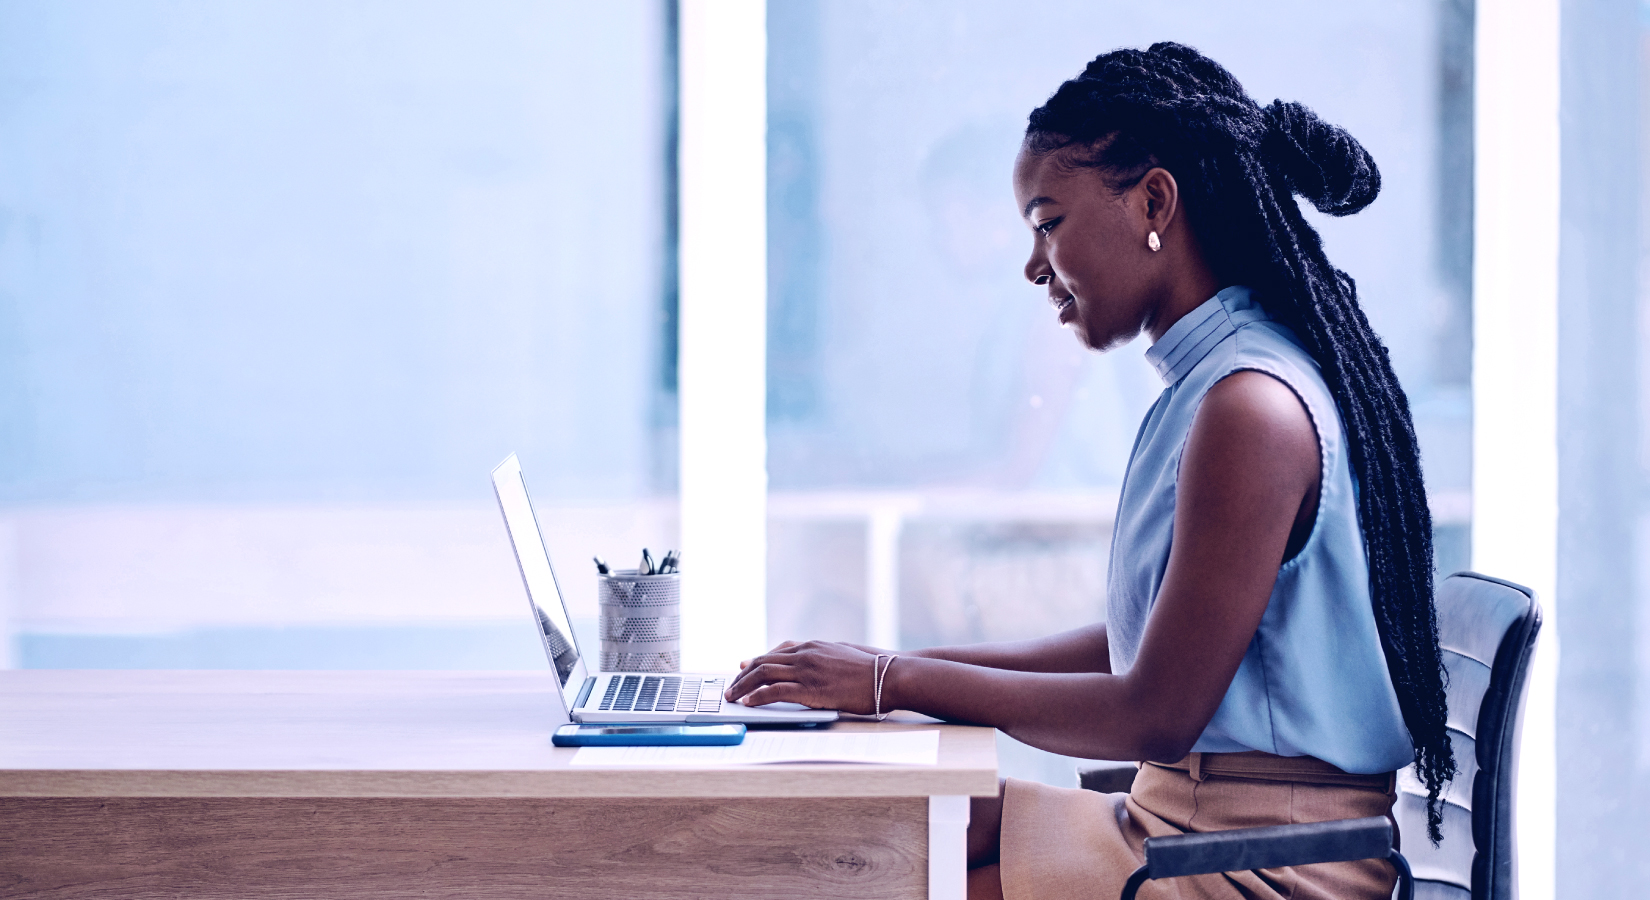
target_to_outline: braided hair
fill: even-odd
[[[1395,692],[1415,749],[1415,764],[1428,789],[1428,835],[1435,844],[1442,838],[1440,792],[1457,771],[1446,727],[1446,696],[1433,599],[1432,527],[1411,413],[1383,344],[1359,307],[1353,278],[1329,264],[1318,234],[1304,218],[1292,195],[1301,194],[1323,213],[1343,217],[1369,206],[1380,189],[1380,174],[1370,154],[1344,130],[1324,122],[1302,104],[1278,101],[1261,108],[1226,69],[1188,46],[1163,41],[1146,50],[1122,49],[1099,56],[1030,115],[1025,147],[1033,155],[1067,150],[1067,163],[1100,169],[1119,190],[1133,186],[1154,166],[1170,171],[1179,185],[1186,215],[1217,277],[1225,284],[1247,284],[1270,314],[1295,330],[1319,365],[1345,423],[1367,556],[1373,610]]]

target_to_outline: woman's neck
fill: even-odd
[[[1174,276],[1165,287],[1163,298],[1147,327],[1147,331],[1155,344],[1179,320],[1211,298],[1225,287],[1198,253],[1192,252],[1184,264],[1174,267]]]

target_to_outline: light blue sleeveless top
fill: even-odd
[[[1140,427],[1125,477],[1111,550],[1107,622],[1112,672],[1122,674],[1132,666],[1168,563],[1174,523],[1178,469],[1189,430],[1204,395],[1221,379],[1241,369],[1266,372],[1291,387],[1309,411],[1319,438],[1322,466],[1319,506],[1312,532],[1299,554],[1281,567],[1267,609],[1220,707],[1192,749],[1201,752],[1261,751],[1284,756],[1313,756],[1353,773],[1385,773],[1413,763],[1414,751],[1389,675],[1371,606],[1367,563],[1341,418],[1317,365],[1292,331],[1269,317],[1243,286],[1226,288],[1178,321],[1146,354],[1168,385]]]

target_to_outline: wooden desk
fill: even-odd
[[[548,676],[484,673],[292,672],[0,671],[0,898],[283,897],[669,898],[691,897],[963,898],[967,797],[996,792],[996,746],[991,729],[922,724],[914,717],[832,725],[855,730],[941,729],[938,767],[795,765],[710,769],[598,769],[569,766],[574,751],[549,744]]]

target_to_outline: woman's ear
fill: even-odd
[[[1178,211],[1178,186],[1172,174],[1159,166],[1149,170],[1136,185],[1141,194],[1147,229],[1160,234],[1166,234]]]

